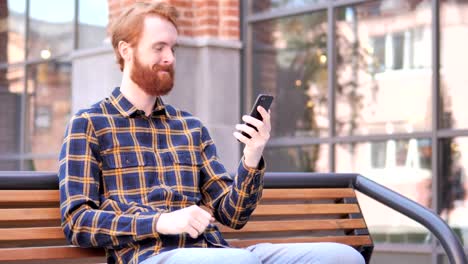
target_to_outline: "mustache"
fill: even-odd
[[[156,64],[151,67],[152,71],[156,72],[163,71],[169,72],[172,75],[174,73],[174,69],[172,64],[170,65],[158,65]]]

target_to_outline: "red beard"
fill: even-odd
[[[154,65],[150,68],[145,66],[140,62],[136,56],[134,56],[134,63],[131,72],[130,77],[134,83],[136,83],[143,91],[149,95],[154,96],[162,96],[168,94],[172,90],[174,82],[174,70],[172,65],[164,66],[158,65]]]

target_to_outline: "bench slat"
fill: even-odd
[[[25,203],[26,204],[32,204],[53,203],[59,203],[59,190],[0,190],[0,204],[2,205],[21,204]]]
[[[64,246],[62,247],[44,247],[22,248],[0,248],[0,261],[25,260],[39,260],[62,259],[86,258],[97,257],[105,257],[105,252],[101,249],[86,249],[70,246]]]
[[[36,240],[57,240],[64,239],[64,234],[61,227],[36,227],[32,228],[0,228],[0,232],[3,236],[0,236],[0,241],[13,241]]]
[[[33,221],[38,220],[42,221],[47,220],[60,220],[60,212],[58,208],[26,208],[22,209],[0,209],[0,222],[4,222],[27,221]]]
[[[357,204],[301,204],[265,205],[259,204],[252,215],[255,216],[283,216],[306,215],[315,215],[336,214],[359,213],[361,212]]]
[[[302,243],[325,242],[336,242],[346,244],[352,246],[370,245],[372,242],[370,236],[359,235],[357,236],[334,236],[312,237],[306,237],[284,238],[279,238],[257,239],[238,240],[234,239],[230,240],[230,239],[227,240],[230,245],[234,247],[241,248],[261,243]]]
[[[354,229],[367,228],[363,219],[328,219],[326,220],[301,220],[279,221],[249,221],[243,228],[239,230],[235,230],[224,226],[218,225],[219,229],[224,233],[238,233],[261,232],[271,232],[294,231],[322,230],[331,230],[350,229]]]
[[[266,201],[275,200],[297,200],[326,199],[330,199],[349,198],[356,197],[354,190],[351,188],[325,188],[323,189],[264,189],[263,191],[262,200]]]

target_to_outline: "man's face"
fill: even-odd
[[[145,18],[144,24],[141,36],[139,41],[133,50],[133,57],[130,77],[143,91],[149,95],[156,96],[167,95],[171,90],[174,83],[174,71],[173,67],[175,60],[174,53],[174,49],[177,39],[177,29],[168,21],[155,16],[150,16]]]

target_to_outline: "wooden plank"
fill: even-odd
[[[59,208],[26,208],[22,209],[0,209],[0,222],[8,222],[25,221],[29,221],[42,220],[40,221],[49,220],[60,220],[60,212]]]
[[[59,190],[0,190],[0,204],[38,204],[45,203],[59,203]]]
[[[258,205],[253,214],[255,216],[282,216],[305,215],[317,215],[338,214],[361,213],[357,204],[281,204],[283,205],[275,204],[262,204]]]
[[[324,220],[298,220],[276,221],[251,221],[246,224],[243,228],[239,230],[235,230],[218,224],[219,229],[224,233],[239,233],[262,232],[277,232],[292,231],[325,230],[355,229],[365,228],[367,227],[363,219],[328,219]]]
[[[89,248],[85,249],[72,246],[61,246],[59,247],[46,247],[24,248],[0,248],[0,261],[25,260],[41,260],[64,259],[86,258],[89,257],[103,257],[103,262],[105,262],[105,253],[103,249],[93,249]]]
[[[331,199],[346,198],[355,197],[355,191],[351,188],[325,188],[323,189],[264,189],[263,191],[262,200],[266,201],[283,200],[299,200],[322,199]]]
[[[34,228],[0,228],[0,241],[14,241],[35,240],[57,240],[64,239],[65,237],[61,227],[36,227]]]
[[[242,248],[261,243],[303,243],[326,242],[334,242],[346,244],[351,246],[372,245],[372,239],[368,236],[361,235],[359,236],[334,236],[312,237],[296,237],[292,238],[288,237],[282,238],[253,239],[240,240],[232,239],[233,240],[227,239],[228,243],[233,247]]]

